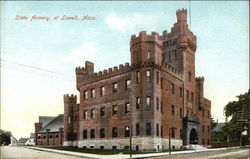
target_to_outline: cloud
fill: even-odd
[[[160,22],[158,17],[160,17],[160,13],[157,13],[153,15],[151,14],[135,13],[129,14],[125,16],[120,16],[115,13],[112,13],[105,18],[105,22],[108,26],[111,29],[117,31],[131,31],[135,29],[144,29],[154,30],[159,22]]]

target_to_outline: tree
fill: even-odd
[[[249,119],[249,115],[248,118],[244,118],[244,114],[246,114],[250,113],[250,108],[249,110],[250,102],[250,90],[247,92],[238,96],[237,97],[238,100],[229,102],[224,108],[224,113],[226,117],[226,118],[230,119],[229,121],[223,129],[223,130],[229,137],[230,142],[240,142],[242,139],[242,142],[248,142],[248,138],[249,134],[244,136],[241,135],[242,133],[245,129],[249,130],[249,124],[246,123],[250,121]],[[243,118],[245,120],[245,124],[244,122],[240,122],[238,121],[242,121]]]
[[[210,119],[211,126],[211,130],[216,127],[217,123],[212,116]]]
[[[10,136],[10,134],[9,133],[2,130],[0,130],[0,145],[9,145],[11,141]]]

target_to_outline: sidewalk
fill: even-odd
[[[27,147],[30,149],[41,151],[56,153],[61,154],[72,156],[80,157],[84,158],[99,159],[108,159],[112,158],[117,159],[127,159],[129,158],[129,154],[125,154],[107,155],[102,155],[85,153],[75,152],[59,150],[43,148],[33,147]],[[177,151],[171,152],[171,155],[178,155],[183,154],[194,153],[209,152],[214,151],[218,152],[219,151],[223,152],[223,151],[239,149],[241,147],[230,147],[229,149],[225,148],[220,148],[203,150],[199,150],[195,151],[196,150],[191,150]],[[135,158],[139,159],[140,158],[144,158],[157,157],[168,156],[169,154],[169,152],[162,152],[157,153],[139,154],[133,154],[132,157]]]

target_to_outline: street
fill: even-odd
[[[1,159],[81,159],[79,158],[84,159],[80,157],[76,157],[60,154],[47,152],[39,151],[34,150],[22,147],[10,146],[1,146]]]

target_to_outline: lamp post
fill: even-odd
[[[171,132],[171,128],[169,128],[169,155],[171,155],[171,136],[170,138]]]
[[[130,128],[128,127],[126,127],[126,131],[129,131],[129,144],[130,146],[129,145],[130,151],[130,158],[132,158],[132,136],[131,138],[132,134],[132,129],[130,124]]]

